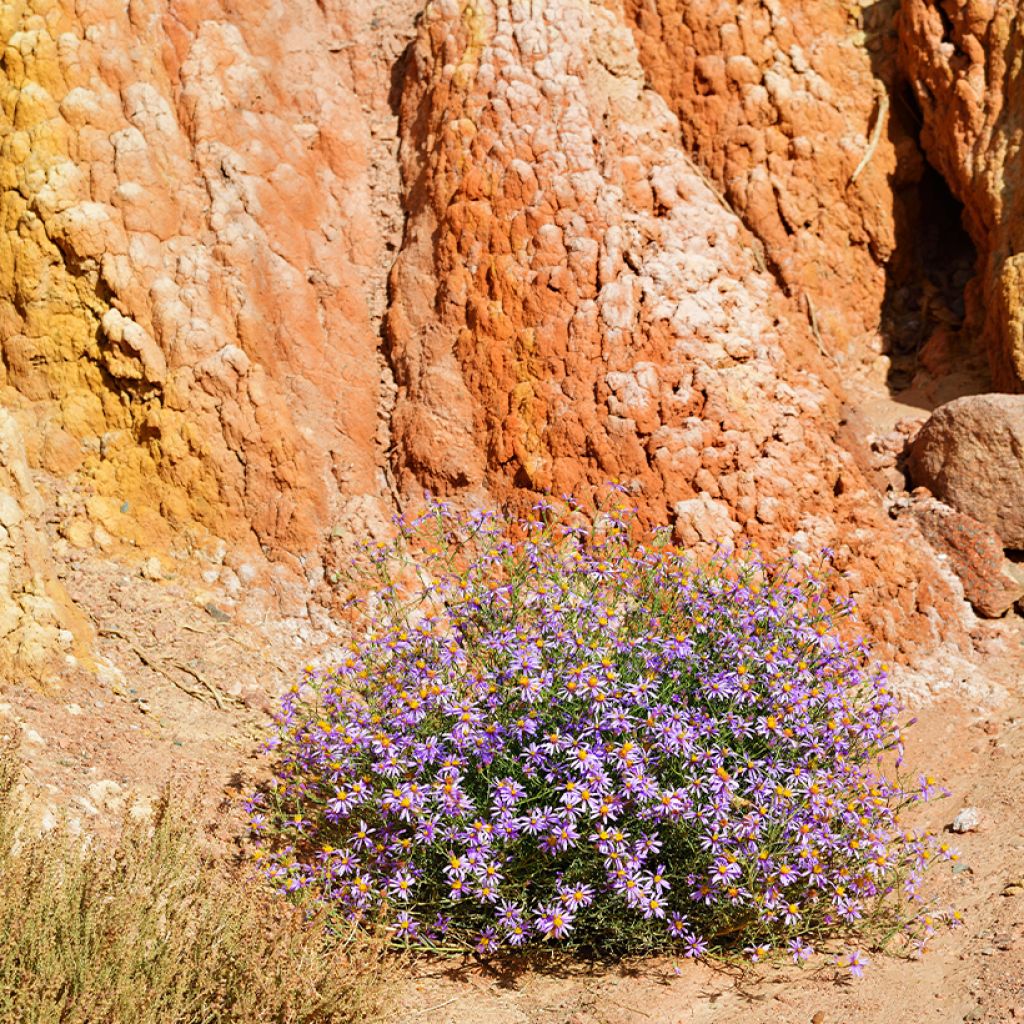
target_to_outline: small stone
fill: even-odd
[[[981,818],[980,813],[976,807],[965,807],[958,813],[949,827],[954,833],[963,834],[969,832],[977,831],[980,825]]]
[[[92,526],[88,521],[82,518],[75,518],[63,528],[67,540],[74,546],[81,549],[88,549],[92,547]]]
[[[162,565],[160,561],[156,556],[152,556],[144,561],[140,567],[139,572],[142,577],[149,580],[156,581],[162,580],[164,575]]]
[[[117,810],[123,803],[123,789],[116,781],[109,779],[104,779],[91,784],[88,788],[89,799],[99,808],[105,810]]]
[[[209,602],[204,605],[204,609],[215,621],[222,622],[230,622],[232,617],[213,602]]]
[[[817,1010],[811,1018],[811,1024],[823,1024],[826,1020],[826,1014],[821,1010]]]
[[[9,529],[17,525],[21,522],[22,514],[21,505],[13,494],[5,492],[0,492],[0,524]]]
[[[27,742],[37,746],[46,746],[46,741],[36,730],[27,727],[23,727],[24,731],[24,737]]]
[[[83,714],[83,709],[76,703],[71,703],[66,705],[65,704],[65,709],[68,714],[74,716],[79,716]]]
[[[103,685],[116,689],[125,687],[125,678],[124,674],[121,670],[106,659],[97,659],[95,670],[98,681]]]
[[[148,701],[142,698],[139,698],[136,703],[137,708],[141,713],[146,714],[150,713],[151,707]]]

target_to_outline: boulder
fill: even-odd
[[[1024,549],[1024,396],[1001,394],[983,394],[959,398],[936,409],[915,440],[910,453],[909,470],[915,484],[926,487],[938,498],[958,511],[992,528],[1001,539],[1003,547]]]

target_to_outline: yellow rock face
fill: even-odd
[[[377,53],[371,9],[326,13],[315,0],[240,5],[204,0],[14,0],[0,5],[0,427],[11,454],[0,461],[0,639],[0,669],[43,677],[43,664],[66,665],[70,633],[88,635],[65,598],[45,549],[38,495],[30,473],[48,473],[55,488],[70,478],[83,499],[56,528],[72,546],[112,554],[128,549],[227,544],[284,560],[295,586],[305,587],[326,535],[351,509],[360,522],[381,517],[382,459],[388,443],[377,416],[381,371],[368,295],[380,315],[384,288],[384,233],[371,207],[369,109],[392,118],[388,102],[389,57]]]
[[[258,543],[267,551],[312,554],[347,499],[377,495],[380,485],[376,406],[381,382],[363,278],[383,246],[367,197],[369,134],[352,67],[344,85],[325,15],[313,0],[226,10],[219,1],[24,0],[4,5],[0,17],[0,379],[0,403],[30,412],[43,433],[66,443],[30,444],[31,459],[57,473],[77,472],[97,496],[124,510],[113,536],[157,547],[177,532]],[[339,59],[359,67],[364,89],[374,86],[363,51]],[[291,89],[301,79],[309,94]]]
[[[93,460],[87,467],[101,493],[117,491],[138,508],[160,510],[162,485],[155,472],[160,442],[147,459],[137,451],[141,429],[163,403],[149,368],[155,357],[129,339],[145,331],[111,306],[103,265],[128,254],[128,236],[115,207],[92,200],[88,169],[75,161],[84,139],[64,117],[61,106],[70,94],[81,103],[83,69],[75,62],[80,39],[68,12],[48,0],[36,0],[4,8],[2,74],[0,78],[0,170],[5,188],[0,196],[0,304],[6,384],[37,405],[39,417],[62,437],[81,441],[119,432],[135,439],[109,459]],[[67,443],[59,454],[50,444],[50,467],[67,471],[83,463]],[[138,381],[147,386],[128,389],[119,384]]]

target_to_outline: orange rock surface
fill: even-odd
[[[1024,110],[1024,69],[1021,64],[1021,34],[1024,29],[1024,15],[1017,0],[968,0],[955,4],[918,0],[903,0],[900,22],[900,60],[922,111],[922,143],[932,163],[940,170],[955,195],[964,204],[965,224],[978,251],[977,278],[968,292],[970,329],[978,335],[979,348],[987,353],[994,386],[999,390],[1024,391],[1024,166],[1021,161],[1020,121]]]
[[[834,546],[877,632],[890,642],[938,635],[949,612],[949,590],[914,531],[891,524],[850,454],[837,443],[838,384],[813,343],[806,318],[759,264],[757,243],[679,147],[679,123],[658,94],[647,87],[632,36],[620,18],[597,3],[466,6],[442,0],[427,5],[403,94],[403,166],[409,217],[404,245],[392,275],[387,337],[399,391],[393,424],[402,485],[511,498],[523,490],[587,495],[610,477],[627,482],[651,523],[674,523],[678,539],[690,543],[740,535],[776,549],[794,537],[808,549]]]
[[[893,0],[870,5],[660,0],[472,0],[287,0],[19,0],[0,9],[0,408],[24,453],[24,484],[0,486],[31,518],[39,543],[11,532],[11,596],[47,593],[43,649],[53,663],[88,644],[88,630],[60,593],[60,563],[69,551],[201,553],[203,576],[255,611],[308,615],[310,595],[329,606],[331,544],[380,534],[390,514],[427,488],[468,501],[526,505],[542,492],[589,497],[611,478],[627,483],[648,525],[668,524],[683,545],[749,541],[772,551],[832,549],[877,638],[904,654],[968,630],[965,605],[910,518],[890,520],[867,467],[845,386],[852,377],[879,388],[885,371],[882,307],[900,268],[905,193],[924,169],[908,123],[894,102],[896,26]],[[935,32],[986,40],[983,74],[993,97],[1013,6],[972,0],[936,30],[933,5],[904,0],[901,59],[935,98],[924,109],[928,152],[966,205],[983,253],[993,357],[1005,380],[1017,380],[1016,191],[995,186],[1013,170],[1008,141],[1020,78],[1007,74],[1004,100],[969,103],[981,78]],[[24,601],[11,630],[36,620]]]
[[[142,0],[120,3],[26,0],[4,6],[2,15],[3,249],[0,255],[0,326],[8,404],[31,407],[41,442],[35,460],[59,472],[75,466],[100,496],[125,509],[122,536],[142,542],[191,527],[290,557],[316,547],[321,529],[347,498],[376,493],[379,369],[364,280],[382,245],[379,226],[369,215],[369,125],[362,100],[371,101],[373,59],[356,4],[332,18],[317,3],[220,2],[213,0]]]
[[[636,33],[642,63],[655,88],[666,97],[679,117],[681,143],[763,244],[766,258],[785,290],[815,323],[830,351],[849,366],[870,362],[882,351],[879,332],[888,266],[896,253],[900,186],[920,172],[921,162],[888,97],[895,49],[891,2],[860,6],[829,0],[799,0],[787,3],[746,0],[726,4],[711,0],[625,0],[624,7]]]

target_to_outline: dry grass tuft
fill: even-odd
[[[0,1024],[368,1024],[382,1017],[392,964],[382,957],[382,947],[362,936],[344,943],[330,937],[321,922],[305,923],[299,912],[261,890],[260,885],[218,863],[206,850],[186,804],[169,790],[145,824],[126,816],[117,841],[85,843],[62,827],[35,837],[17,788],[21,769],[13,746],[0,749]]]

